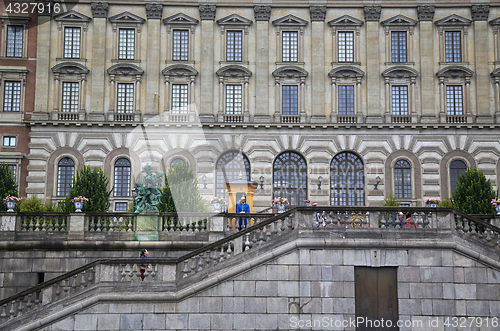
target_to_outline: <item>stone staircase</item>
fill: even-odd
[[[500,270],[500,229],[476,218],[448,208],[425,208],[357,207],[347,208],[325,207],[297,207],[271,217],[256,218],[253,226],[241,231],[235,231],[234,222],[239,215],[227,214],[224,219],[226,237],[176,259],[124,259],[95,261],[37,286],[0,301],[0,330],[31,330],[42,329],[60,320],[105,302],[179,302],[255,268],[299,248],[320,249],[330,248],[355,249],[365,248],[394,249],[424,247],[454,250],[492,267]],[[144,282],[140,278],[140,264],[147,265]],[[316,211],[322,215],[326,215],[316,224]],[[406,217],[399,217],[401,211]]]

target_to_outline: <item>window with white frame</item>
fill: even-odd
[[[249,82],[249,78],[252,73],[244,67],[239,65],[228,65],[218,70],[216,73],[219,78],[219,121],[228,122],[243,122],[245,116],[249,116],[248,104]]]
[[[173,36],[172,61],[187,61],[189,57],[189,30],[179,29],[173,29]]]
[[[338,111],[340,116],[355,115],[354,102],[354,85],[338,85]]]
[[[114,169],[114,196],[126,197],[130,195],[130,187],[131,169],[131,165],[130,161],[126,158],[120,158],[115,162]]]
[[[286,63],[295,62],[299,63],[303,61],[303,46],[304,42],[303,37],[305,28],[309,22],[293,15],[288,15],[272,22],[277,31],[277,62],[282,62]]]
[[[391,34],[391,62],[407,62],[407,31],[392,31]]]
[[[467,56],[468,29],[472,21],[463,17],[454,14],[434,22],[439,33],[440,55],[440,62],[468,62]]]
[[[4,81],[4,86],[3,110],[3,111],[8,112],[19,112],[21,109],[21,82],[17,81]]]
[[[411,177],[411,167],[410,163],[406,160],[398,160],[395,165],[394,169],[395,189],[395,198],[412,198]]]
[[[360,29],[364,22],[347,15],[342,16],[327,23],[330,26],[333,38],[333,62],[344,63],[354,63],[359,61],[359,39]]]
[[[226,33],[226,61],[231,62],[242,62],[242,38],[243,32],[240,30],[227,30]]]
[[[306,70],[296,66],[285,66],[275,70],[272,74],[275,78],[276,95],[279,96],[276,100],[275,109],[275,120],[284,123],[299,123],[305,115],[305,84],[308,73]]]
[[[23,45],[24,27],[21,25],[7,25],[6,52],[5,57],[23,57]]]
[[[172,113],[180,114],[184,114],[188,113],[188,84],[172,84],[172,103],[171,107]]]
[[[63,57],[65,58],[76,59],[80,58],[81,38],[81,27],[65,27],[64,32],[64,48]]]
[[[116,107],[117,113],[132,113],[134,109],[134,84],[130,83],[117,83],[117,105]]]
[[[415,69],[404,66],[396,66],[385,70],[382,74],[384,78],[386,90],[386,121],[394,123],[411,123],[412,119],[412,115],[415,115],[416,109],[416,90],[415,86],[418,73]]]
[[[27,57],[27,38],[28,24],[31,18],[27,16],[15,16],[8,14],[10,15],[0,15],[0,20],[2,25],[0,50],[1,50],[0,56],[15,58]]]
[[[118,59],[123,60],[135,60],[135,29],[125,28],[121,28],[123,29],[119,29],[118,52]]]
[[[408,86],[404,85],[393,85],[392,88],[392,114],[395,115],[408,115]]]
[[[460,85],[446,85],[446,109],[447,115],[463,115],[463,87]]]
[[[75,169],[75,164],[72,159],[68,157],[64,157],[58,162],[57,181],[57,196],[61,197],[69,195],[70,191],[70,185],[72,181]]]
[[[62,97],[61,112],[78,112],[79,104],[79,82],[62,82]]]
[[[3,147],[16,147],[17,145],[17,136],[4,135],[3,138]]]
[[[189,16],[182,13],[177,14],[163,19],[167,34],[166,44],[169,48],[167,54],[167,61],[188,61],[193,60],[195,31],[197,25],[199,21]]]
[[[283,85],[282,88],[282,114],[285,115],[298,115],[298,86],[296,85]]]
[[[397,15],[380,23],[384,28],[386,39],[386,53],[387,55],[386,62],[395,63],[402,63],[413,62],[413,39],[414,31],[417,21],[402,15]]]
[[[360,91],[362,79],[364,76],[364,72],[358,68],[351,66],[341,66],[331,70],[328,74],[331,79],[332,88],[331,89],[331,119],[333,123],[354,123],[358,120],[357,116],[361,113],[359,109],[361,92]]]
[[[226,103],[225,112],[226,114],[237,115],[242,114],[242,85],[232,85],[228,84],[226,87]]]
[[[115,202],[115,211],[124,211],[124,212],[128,210],[128,202]]]
[[[112,25],[113,37],[115,45],[114,58],[123,61],[140,60],[141,40],[141,35],[142,27],[145,21],[143,18],[129,12],[123,12],[123,13],[115,15],[109,18]]]
[[[221,47],[222,61],[231,62],[244,62],[248,61],[248,53],[247,39],[250,27],[253,23],[253,21],[236,14],[233,14],[216,21],[220,27],[221,37]]]

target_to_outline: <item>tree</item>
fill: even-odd
[[[491,184],[480,170],[474,169],[468,169],[460,175],[455,191],[453,193],[453,202],[454,208],[468,214],[491,214],[495,213],[495,209],[491,203],[490,203],[496,196]]]
[[[2,201],[0,201],[0,211],[6,211],[7,209],[6,205],[3,201],[3,199],[8,196],[18,196],[17,185],[15,179],[15,177],[12,172],[8,167],[8,163],[2,162],[0,165],[0,198]]]
[[[108,211],[110,205],[109,198],[113,190],[107,191],[109,181],[102,169],[98,168],[91,169],[90,166],[84,166],[76,175],[73,179],[69,196],[64,200],[63,207],[64,211],[71,211],[75,210],[71,201],[74,197],[83,196],[90,200],[84,204],[82,211],[85,212],[104,212]]]
[[[162,191],[161,202],[159,209],[162,212],[204,212],[208,210],[205,202],[199,193],[197,180],[194,176],[190,167],[183,163],[178,163],[169,169],[167,174],[165,176],[165,186]]]

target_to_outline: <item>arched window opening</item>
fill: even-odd
[[[291,205],[305,205],[304,201],[307,196],[307,166],[304,158],[299,154],[292,152],[286,152],[279,155],[276,159],[273,166],[273,198],[282,197],[287,198]]]
[[[459,160],[454,160],[450,165],[450,185],[451,193],[452,195],[455,190],[457,185],[457,182],[461,174],[465,172],[467,168],[466,164],[463,161]]]
[[[336,206],[347,206],[356,205],[360,206],[364,205],[364,169],[362,160],[355,153],[343,152],[336,155],[331,162],[330,173],[330,204]]]
[[[74,175],[75,163],[70,157],[65,157],[60,160],[58,164],[57,191],[57,196],[63,197],[64,196],[68,196],[70,192],[70,187]]]
[[[242,179],[250,180],[250,164],[246,156],[240,152],[236,151],[229,151],[220,156],[216,164],[216,171],[215,194],[218,197],[224,197],[227,202],[228,200],[228,194],[226,186],[226,182],[228,182],[239,179],[240,171],[242,175]]]
[[[405,160],[400,160],[396,162],[394,171],[395,185],[395,194],[396,198],[412,198],[411,179],[411,166],[409,162]]]
[[[125,197],[130,195],[130,185],[131,165],[130,161],[126,158],[120,158],[115,162],[114,173],[114,196],[118,196]]]

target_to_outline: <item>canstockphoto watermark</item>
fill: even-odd
[[[301,319],[297,317],[290,317],[290,328],[357,328],[361,327],[372,328],[388,328],[396,326],[410,328],[414,329],[419,328],[424,328],[424,322],[421,320],[399,320],[395,321],[388,319],[371,319],[363,317],[352,317],[345,319],[339,319],[327,316],[317,319]]]

